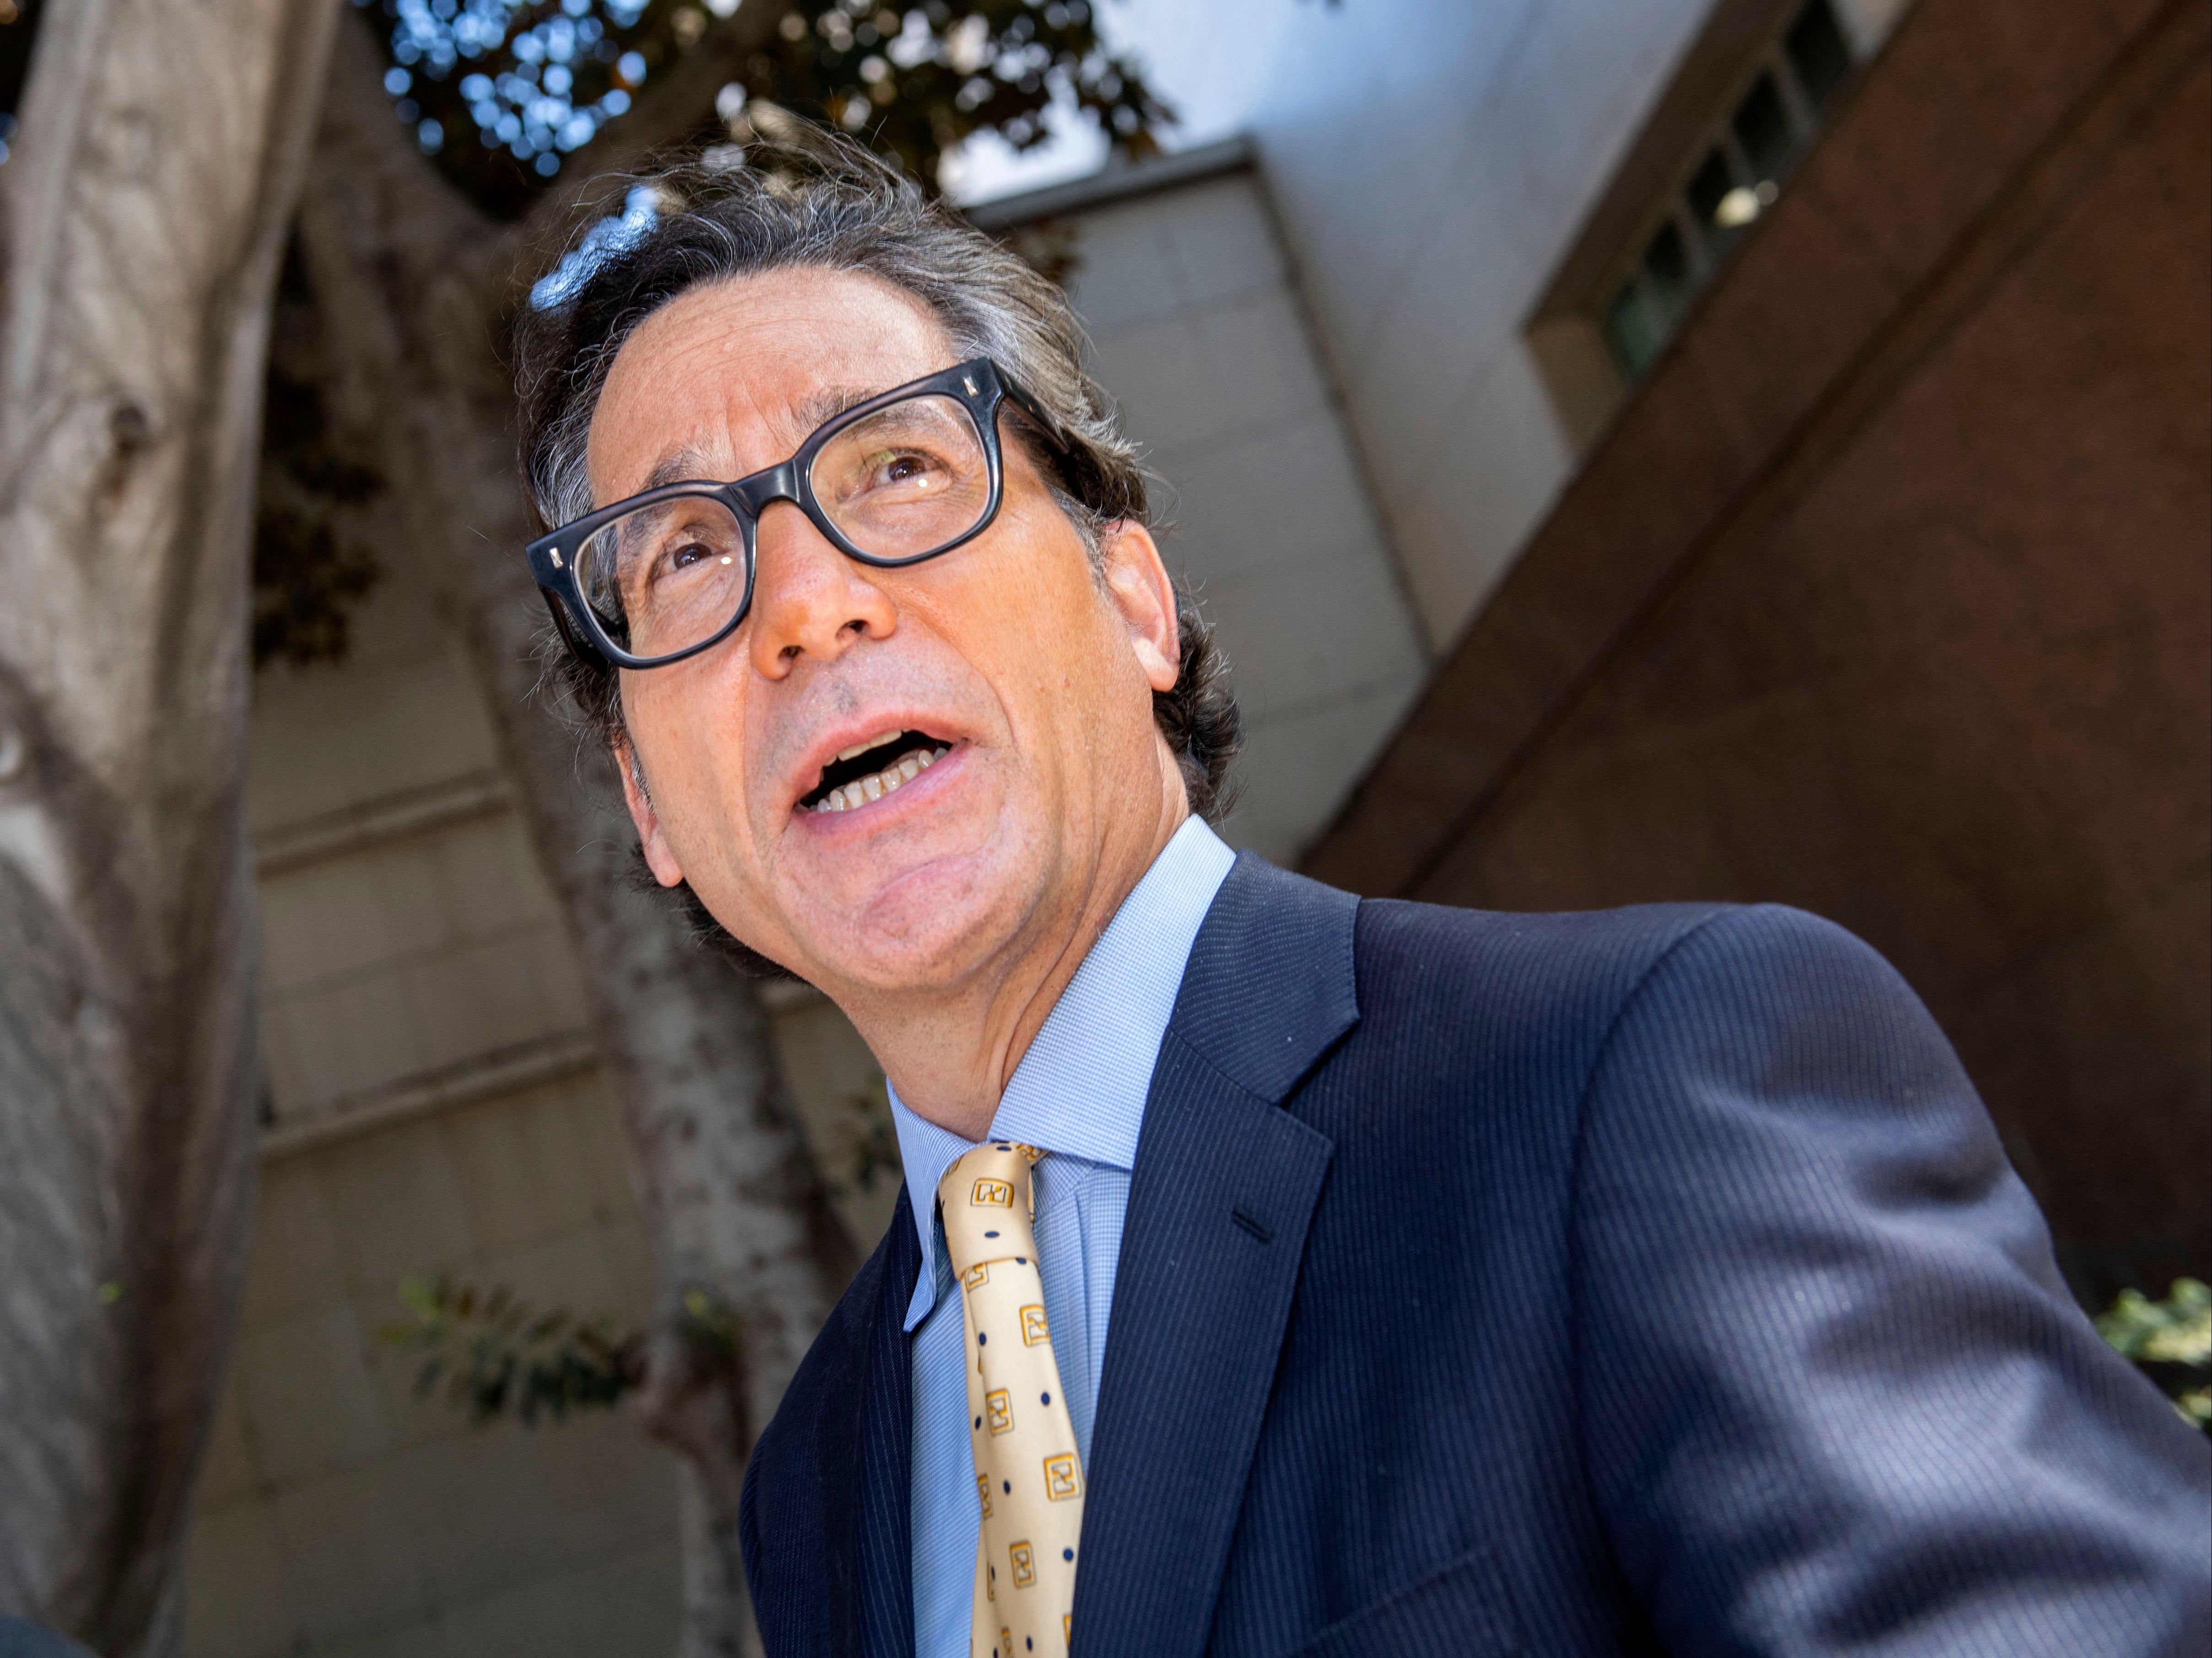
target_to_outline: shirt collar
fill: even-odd
[[[1186,819],[1102,932],[1041,1028],[1009,1082],[991,1125],[989,1139],[1014,1140],[1128,1171],[1133,1170],[1146,1100],[1192,944],[1234,861],[1234,853],[1194,815]],[[886,1084],[923,1261],[904,1327],[910,1331],[933,1309],[937,1297],[935,1193],[946,1169],[975,1144],[915,1114]]]

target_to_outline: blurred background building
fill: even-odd
[[[1220,628],[1252,732],[1231,841],[1362,892],[1524,909],[1703,897],[1796,902],[1850,926],[1897,962],[1961,1048],[2087,1298],[2212,1263],[2208,1206],[2208,478],[2206,7],[1888,0],[1271,1],[1264,49],[1240,64],[1234,106],[1170,155],[970,203],[974,221],[1066,276],[1108,386],[1162,479],[1166,547]],[[266,1163],[251,1285],[195,1520],[188,1647],[194,1658],[649,1655],[670,1649],[678,1611],[675,1485],[665,1457],[619,1416],[472,1429],[380,1337],[404,1278],[444,1273],[589,1316],[643,1320],[652,1268],[565,935],[510,803],[483,708],[420,593],[392,583],[368,600],[346,664],[262,675],[251,798],[265,932]],[[834,1009],[789,990],[775,997],[780,1054],[855,1235],[877,1236],[896,1195],[873,1063]],[[1186,19],[1163,33],[1162,82],[1206,76],[1203,28]],[[969,181],[1026,182],[980,157]]]

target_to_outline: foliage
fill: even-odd
[[[609,1318],[585,1321],[562,1308],[539,1313],[501,1285],[484,1291],[441,1275],[434,1280],[404,1278],[398,1293],[411,1315],[380,1327],[378,1339],[402,1351],[422,1356],[416,1382],[417,1394],[427,1395],[443,1382],[447,1400],[481,1424],[508,1414],[533,1425],[542,1411],[557,1421],[571,1412],[611,1407],[645,1386],[648,1375],[648,1339],[645,1330],[620,1328]],[[726,1364],[738,1349],[738,1324],[733,1312],[705,1290],[691,1285],[680,1292],[677,1336],[699,1357]]]
[[[434,1280],[409,1278],[398,1291],[410,1315],[380,1327],[379,1339],[422,1360],[416,1379],[417,1394],[427,1395],[443,1383],[447,1400],[480,1424],[508,1415],[533,1425],[542,1412],[559,1421],[569,1412],[612,1407],[647,1382],[649,1347],[646,1331],[619,1328],[608,1318],[585,1321],[562,1308],[538,1313],[503,1286],[483,1291],[442,1275]],[[849,1096],[848,1104],[863,1120],[850,1151],[852,1182],[870,1192],[879,1175],[900,1178],[900,1159],[884,1084],[879,1079],[869,1091]],[[697,1358],[726,1364],[738,1350],[739,1330],[734,1313],[702,1287],[690,1286],[679,1295],[677,1334]]]
[[[15,116],[27,78],[32,48],[39,25],[42,0],[0,0],[0,165],[4,163],[15,131]]]
[[[943,153],[975,132],[994,131],[1018,150],[1046,141],[1045,109],[1055,103],[1092,117],[1130,154],[1148,154],[1173,118],[1131,59],[1108,48],[1097,27],[1094,0],[934,0],[900,8],[872,0],[786,0],[781,15],[726,86],[700,141],[711,143],[756,98],[860,135],[918,178],[933,181]],[[562,169],[563,159],[628,112],[639,92],[740,9],[736,0],[353,0],[388,23],[386,90],[427,155],[467,196],[501,217],[518,217]]]
[[[2124,1291],[2095,1323],[2103,1339],[2160,1383],[2184,1417],[2202,1430],[2212,1434],[2212,1388],[2204,1374],[2212,1368],[2212,1289],[2196,1278],[2176,1278],[2166,1300],[2154,1303],[2136,1290]]]
[[[385,484],[379,474],[339,451],[330,431],[322,400],[313,309],[295,246],[288,250],[275,298],[264,392],[264,431],[252,562],[252,653],[256,669],[283,660],[297,665],[343,660],[350,644],[350,610],[374,588],[382,572],[368,544],[362,510]]]
[[[902,1164],[895,1128],[890,1111],[886,1081],[880,1076],[865,1090],[848,1096],[845,1102],[856,1119],[851,1126],[848,1178],[830,1180],[830,1190],[842,1196],[854,1188],[872,1193],[878,1178],[887,1174],[894,1182],[902,1177]]]
[[[379,1338],[402,1351],[422,1355],[416,1390],[425,1396],[444,1381],[447,1399],[480,1423],[511,1413],[528,1425],[544,1411],[558,1421],[570,1412],[612,1407],[644,1382],[646,1343],[642,1332],[618,1332],[608,1319],[584,1322],[563,1309],[538,1314],[501,1287],[484,1293],[441,1276],[434,1282],[410,1278],[398,1290],[412,1316],[382,1327]]]

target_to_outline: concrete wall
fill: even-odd
[[[1500,908],[1574,908],[1666,899],[1783,900],[1838,920],[1884,950],[1929,1002],[1982,1090],[2086,1299],[2212,1266],[2212,565],[2211,76],[2202,3],[2077,7],[2055,0],[1922,0],[1796,179],[1563,497],[1307,867],[1358,890]]]
[[[428,612],[389,583],[356,620],[356,650],[345,668],[266,672],[257,685],[249,807],[261,864],[266,1097],[263,1187],[240,1326],[196,1505],[189,1570],[187,1650],[195,1658],[262,1658],[262,1655],[662,1654],[672,1648],[678,1606],[674,1473],[626,1418],[605,1415],[552,1427],[473,1429],[444,1400],[415,1396],[412,1364],[374,1333],[401,1314],[400,1279],[443,1272],[588,1315],[635,1321],[652,1303],[652,1266],[613,1116],[594,1073],[573,959],[498,779],[487,722]]]
[[[536,1303],[635,1321],[651,1303],[652,1267],[606,1102],[588,1075],[416,1119],[267,1164],[244,1316],[197,1501],[189,1567],[187,1651],[196,1658],[259,1658],[259,1655],[664,1655],[673,1649],[678,1601],[674,1470],[627,1418],[603,1413],[530,1430],[511,1423],[475,1429],[440,1396],[416,1396],[413,1364],[374,1334],[401,1311],[393,1291],[403,1276],[447,1270],[481,1284],[505,1284]]]
[[[241,1321],[196,1503],[187,1578],[190,1658],[659,1658],[673,1649],[679,1606],[674,1469],[626,1414],[476,1427],[442,1398],[416,1396],[416,1363],[376,1336],[401,1314],[400,1280],[439,1273],[625,1326],[641,1324],[653,1300],[654,1273],[619,1129],[595,1066],[572,950],[508,802],[481,708],[427,610],[388,584],[358,617],[356,650],[344,667],[265,672],[257,685],[249,807],[261,866],[266,1098],[263,1186]],[[776,1012],[780,1054],[855,1236],[879,1236],[896,1188],[895,1170],[863,1188],[852,1172],[873,1121],[864,1108],[879,1073],[847,1023],[817,997],[784,994]]]

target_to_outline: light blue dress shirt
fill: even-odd
[[[1195,816],[1182,823],[1091,950],[1010,1079],[988,1134],[1048,1150],[1034,1173],[1036,1243],[1053,1347],[1079,1451],[1087,1466],[1123,1222],[1145,1105],[1155,1065],[1195,936],[1234,860],[1231,851]],[[923,1260],[905,1322],[912,1342],[912,1570],[916,1658],[966,1658],[980,1510],[969,1442],[963,1310],[935,1213],[935,1190],[945,1170],[972,1143],[915,1114],[890,1088],[890,1098]]]

